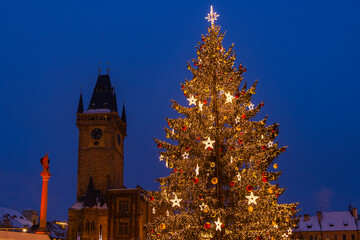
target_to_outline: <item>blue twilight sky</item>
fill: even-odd
[[[0,96],[1,108],[0,127],[0,206],[21,210],[27,208],[40,209],[41,167],[39,160],[48,150],[51,161],[50,169],[52,174],[49,185],[48,219],[67,219],[67,210],[76,200],[77,151],[78,131],[75,125],[76,111],[81,87],[86,108],[97,78],[99,62],[110,62],[110,73],[112,84],[116,86],[119,108],[125,98],[128,123],[128,136],[125,141],[125,185],[129,187],[140,185],[146,189],[153,189],[157,186],[152,179],[167,175],[168,171],[158,160],[157,148],[153,141],[153,137],[165,139],[163,128],[166,124],[164,117],[176,116],[170,106],[170,98],[187,103],[180,90],[180,82],[190,75],[185,63],[196,55],[195,45],[207,31],[208,22],[204,19],[211,4],[220,15],[218,23],[227,32],[224,43],[227,48],[234,42],[237,55],[237,65],[241,61],[248,69],[245,77],[250,83],[259,78],[258,90],[254,99],[254,103],[266,102],[261,115],[269,114],[269,123],[280,122],[279,143],[290,147],[278,160],[279,168],[283,173],[279,183],[287,189],[281,200],[289,202],[299,201],[303,212],[313,213],[317,210],[346,210],[350,200],[355,206],[360,207],[359,130],[360,44],[360,2],[356,0],[350,1],[317,0],[189,1],[69,1],[26,1],[14,0],[2,2],[0,10]],[[104,74],[107,66],[102,66]]]

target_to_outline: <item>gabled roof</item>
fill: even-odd
[[[109,75],[99,75],[88,107],[88,110],[95,109],[108,109],[112,112],[117,112],[117,108],[116,97],[113,87],[112,88],[111,83]]]
[[[321,226],[323,231],[347,231],[352,230],[357,231],[356,220],[349,211],[339,211],[337,212],[322,212]]]
[[[304,218],[301,218],[298,224],[298,228],[294,228],[293,231],[296,232],[307,232],[312,231],[310,232],[317,231],[321,231],[321,229],[320,225],[318,221],[318,217],[316,216],[309,216],[309,220],[308,221],[304,221]]]

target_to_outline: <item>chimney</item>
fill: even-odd
[[[352,216],[356,219],[354,220],[358,220],[358,215],[357,208],[352,208]]]
[[[310,218],[309,214],[304,214],[304,222],[307,221],[311,220],[310,219]]]

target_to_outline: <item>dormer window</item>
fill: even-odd
[[[334,222],[332,220],[330,223],[329,221],[329,226],[332,227],[334,226]]]
[[[90,109],[95,109],[95,103],[92,103],[90,107]]]
[[[348,226],[348,221],[346,220],[344,221],[343,222],[344,226]]]
[[[307,226],[307,228],[311,228],[312,227],[312,223],[308,223]]]
[[[108,108],[108,103],[107,102],[103,104],[104,108]]]

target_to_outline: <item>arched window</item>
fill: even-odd
[[[102,240],[102,225],[100,225],[99,228],[99,240]]]

